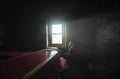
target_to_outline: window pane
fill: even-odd
[[[52,44],[62,44],[62,35],[52,35]]]
[[[52,27],[52,33],[62,33],[62,24],[53,24]]]

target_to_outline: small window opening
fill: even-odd
[[[62,24],[52,24],[52,44],[62,44]]]

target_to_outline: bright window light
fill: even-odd
[[[52,35],[52,44],[62,44],[62,35]]]
[[[62,24],[53,24],[52,27],[52,33],[62,33]]]

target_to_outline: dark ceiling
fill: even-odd
[[[42,1],[41,0],[39,1],[27,1],[21,2],[17,1],[19,2],[12,1],[1,3],[0,8],[1,10],[0,17],[5,19],[5,18],[9,20],[10,19],[9,23],[10,22],[14,21],[14,22],[21,18],[28,18],[33,19],[31,18],[42,19],[46,19],[50,17],[57,16],[67,18],[67,19],[72,18],[85,16],[97,14],[102,13],[111,12],[109,11],[113,12],[118,11],[119,7],[119,5],[118,1],[114,0],[113,1],[107,0],[82,0],[66,1],[58,0],[48,1],[44,1],[46,0]]]

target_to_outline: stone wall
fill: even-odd
[[[96,32],[97,32],[96,38],[97,40],[97,44],[98,48],[105,51],[105,50],[108,51],[114,49],[114,52],[118,50],[116,49],[119,49],[120,45],[119,46],[120,42],[120,16],[118,15],[113,14],[109,14],[109,15],[100,16],[98,20],[97,18],[97,23],[98,23]]]
[[[120,16],[115,14],[105,14],[107,15],[102,15],[97,17],[97,21],[95,22],[97,22],[96,33],[96,49],[97,49],[95,53],[94,51],[95,57],[94,56],[95,60],[93,64],[92,62],[92,67],[90,63],[89,65],[91,66],[91,71],[100,76],[100,77],[104,77],[104,78],[108,77],[113,78],[111,77],[116,77],[114,78],[118,77],[120,62],[119,64],[120,57],[119,59],[120,53],[119,54],[120,50]]]
[[[88,62],[89,67],[90,71],[99,76],[103,78],[104,77],[109,77],[118,76],[119,69],[120,63],[119,64],[120,57],[119,59],[120,53],[119,54],[120,50],[120,16],[118,14],[114,14],[110,13],[112,14],[102,14],[95,16],[88,17],[79,19],[80,20],[74,20],[67,23],[67,27],[69,28],[68,34],[73,42],[74,42],[74,47],[72,48],[76,51],[73,53],[77,53],[76,58],[78,57],[78,60],[81,57],[85,60],[89,59]]]

